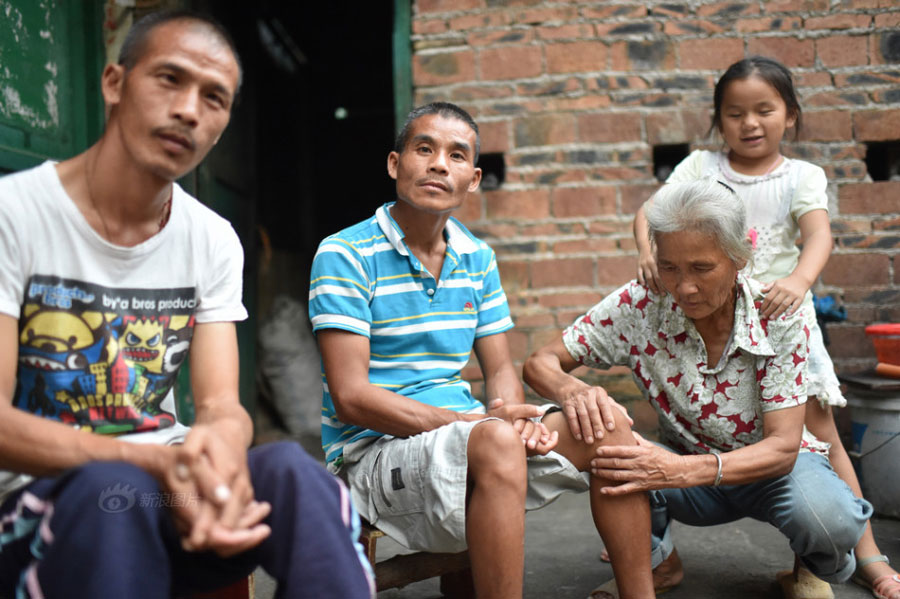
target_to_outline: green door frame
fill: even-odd
[[[395,132],[398,130],[413,107],[413,91],[411,61],[412,60],[411,37],[412,0],[394,0],[394,17],[392,38],[393,56],[393,76],[395,115]]]

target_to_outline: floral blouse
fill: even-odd
[[[572,357],[585,366],[602,369],[615,365],[627,365],[643,395],[649,400],[658,413],[663,440],[672,447],[689,454],[729,451],[761,441],[763,437],[763,413],[804,404],[806,400],[807,353],[809,331],[800,312],[772,320],[761,318],[758,312],[762,299],[759,282],[738,275],[739,290],[732,333],[718,364],[709,364],[705,346],[692,321],[686,317],[669,294],[657,295],[634,280],[606,297],[564,331],[562,340]],[[827,453],[829,444],[820,441],[805,430],[800,450]]]

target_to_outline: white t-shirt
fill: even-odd
[[[21,409],[83,429],[136,442],[171,443],[182,441],[188,429],[178,422],[172,388],[179,368],[187,355],[195,323],[244,320],[248,315],[241,301],[243,253],[238,238],[229,223],[174,184],[170,219],[162,231],[135,247],[122,247],[109,243],[93,230],[62,186],[53,163],[47,163],[0,179],[0,311],[19,320],[19,351],[13,404]],[[6,494],[29,479],[9,472],[0,472],[0,494]]]
[[[748,227],[755,230],[757,235],[757,246],[748,276],[764,282],[768,282],[786,277],[792,273],[798,262],[800,251],[796,243],[799,231],[798,221],[805,213],[818,209],[828,210],[826,190],[827,180],[823,169],[808,162],[785,157],[778,167],[766,175],[744,175],[733,170],[725,153],[696,150],[676,166],[666,183],[692,181],[706,177],[712,177],[728,185],[745,202]]]

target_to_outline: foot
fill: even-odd
[[[879,559],[875,560],[857,557],[857,562],[862,565],[857,568],[853,578],[855,582],[872,590],[873,596],[879,599],[900,599],[900,578],[895,570],[885,561]]]
[[[654,589],[657,595],[670,590],[682,582],[684,575],[682,562],[675,549],[673,549],[672,553],[661,563],[657,567],[653,569],[653,577]],[[619,595],[615,579],[613,579],[594,589],[588,599],[619,599]]]
[[[665,590],[668,590],[681,583],[684,577],[683,565],[678,554],[676,549],[673,548],[672,553],[653,570],[653,577],[654,587],[658,593]]]

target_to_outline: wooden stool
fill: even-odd
[[[228,586],[215,591],[200,593],[194,593],[185,599],[253,599],[255,591],[254,579],[254,575],[250,574],[246,579],[240,580]]]
[[[381,591],[386,589],[403,587],[411,583],[437,576],[441,577],[440,590],[443,595],[455,599],[474,599],[475,596],[468,551],[457,553],[438,553],[420,552],[412,554],[400,555],[376,563],[376,540],[386,534],[364,520],[360,540],[375,573],[377,590]]]

